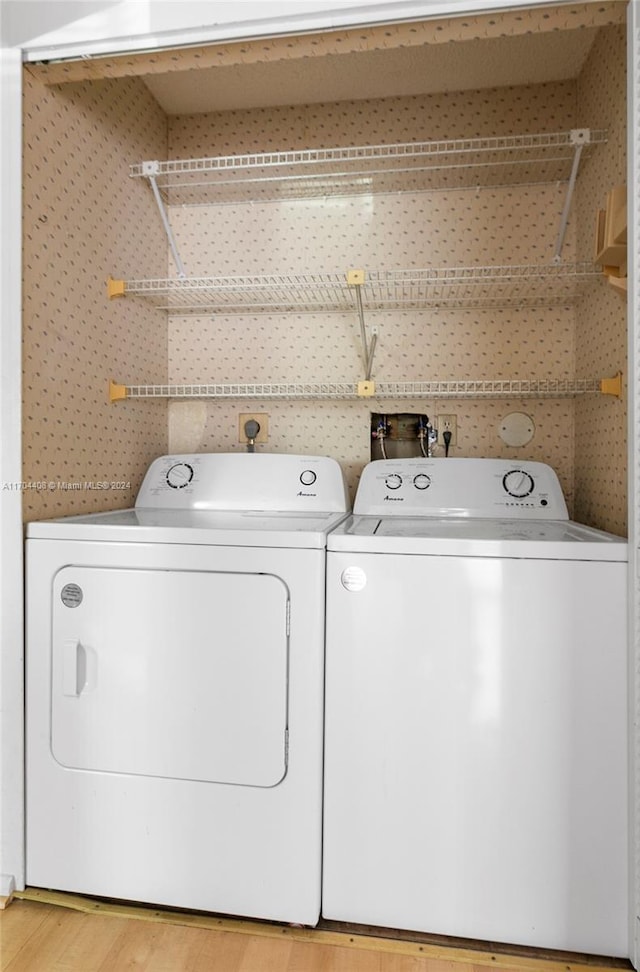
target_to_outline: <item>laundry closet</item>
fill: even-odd
[[[455,431],[446,451],[450,457],[548,463],[557,472],[572,519],[621,536],[627,536],[627,282],[625,185],[627,177],[627,4],[619,0],[511,8],[496,12],[75,59],[31,62],[24,65],[23,308],[23,503],[26,522],[132,507],[148,464],[163,454],[241,453],[248,449],[247,418],[260,418],[255,451],[326,456],[339,460],[353,499],[363,468],[376,453],[376,422],[408,432],[405,448],[420,453],[423,423],[439,428],[432,454],[445,456],[444,421]]]
[[[371,453],[371,414],[454,415],[457,425],[450,456],[523,458],[548,462],[558,472],[573,518],[615,533],[626,534],[626,318],[624,244],[618,246],[616,267],[594,262],[597,215],[626,181],[626,3],[582,3],[155,52],[26,66],[24,114],[24,480],[49,486],[25,491],[26,520],[131,505],[148,462],[161,453],[243,451],[242,415],[265,416],[263,451],[325,454],[340,460],[352,492]],[[500,431],[513,414],[527,416],[531,431],[526,445],[511,445]]]

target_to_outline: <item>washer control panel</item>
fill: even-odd
[[[354,513],[369,515],[431,516],[436,517],[456,516],[534,519],[568,519],[568,513],[561,486],[554,470],[544,463],[488,459],[417,458],[373,461],[365,467],[359,485],[354,506]]]
[[[343,475],[339,463],[327,457],[237,453],[169,455],[158,458],[149,467],[136,500],[136,507],[145,508],[280,512],[310,511],[347,512],[349,508]]]

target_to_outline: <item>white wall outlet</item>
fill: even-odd
[[[245,425],[249,420],[254,420],[259,424],[260,428],[255,440],[256,443],[265,443],[268,441],[269,413],[240,413],[239,418],[238,441],[242,443],[247,443],[248,439],[245,430]]]
[[[436,415],[436,425],[438,432],[438,440],[440,445],[444,444],[443,433],[447,431],[451,432],[451,436],[450,445],[456,445],[457,441],[457,416],[448,414]]]

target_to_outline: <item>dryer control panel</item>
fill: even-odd
[[[135,504],[136,508],[292,512],[299,511],[348,512],[349,506],[342,470],[336,461],[327,457],[272,454],[216,453],[208,454],[167,455],[156,459],[147,471]]]
[[[554,470],[544,463],[495,459],[416,458],[372,461],[363,470],[354,505],[354,513],[366,515],[396,515],[409,516],[540,519],[568,519],[568,513],[561,486]]]

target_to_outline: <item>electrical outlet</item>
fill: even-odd
[[[445,415],[444,414],[436,416],[436,420],[438,432],[438,438],[441,445],[444,441],[443,434],[446,431],[451,432],[451,436],[450,445],[455,445],[457,442],[457,419],[455,415]]]
[[[242,443],[247,443],[248,439],[245,430],[245,424],[251,420],[255,420],[260,426],[258,434],[255,440],[256,443],[266,443],[268,440],[269,415],[266,413],[239,413],[239,420],[238,441]]]

